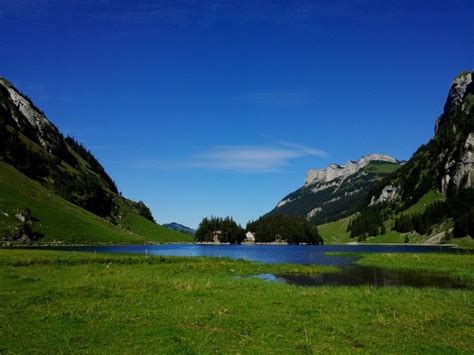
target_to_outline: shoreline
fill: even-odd
[[[127,243],[99,243],[95,244],[65,243],[24,244],[0,244],[0,249],[14,249],[18,248],[23,249],[33,249],[52,248],[56,247],[60,248],[87,247],[108,247],[131,246],[150,246],[173,245],[190,245],[213,246],[240,246],[238,245],[247,246],[390,246],[433,247],[446,247],[464,249],[473,249],[466,247],[461,247],[454,244],[428,244],[422,243],[418,244],[404,243],[357,243],[359,242],[321,244],[323,245],[299,243],[301,244],[293,244],[277,242],[265,243],[246,243],[236,244],[224,243],[202,242],[173,242],[153,243],[148,243],[133,244]]]

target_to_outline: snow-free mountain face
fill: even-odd
[[[28,98],[24,96],[5,79],[0,79],[0,84],[2,87],[2,91],[3,100],[2,105],[5,109],[9,106],[7,102],[10,101],[11,117],[16,124],[17,128],[23,133],[39,143],[45,150],[51,153],[56,152],[64,147],[62,137],[59,131],[44,115],[38,108],[36,108]]]
[[[371,154],[354,161],[349,161],[343,165],[333,164],[324,169],[318,170],[308,170],[304,186],[282,199],[269,214],[286,214],[299,216],[318,224],[338,219],[352,214],[365,200],[369,191],[373,188],[376,183],[399,168],[402,164],[394,158],[383,154]]]
[[[87,149],[70,137],[65,138],[54,124],[48,120],[42,111],[36,107],[31,100],[17,89],[6,79],[0,78],[0,159],[30,178],[39,182],[65,199],[97,215],[118,223],[123,216],[120,206],[126,205],[147,219],[153,221],[150,211],[143,203],[136,203],[122,198],[118,193],[116,185],[99,162]]]
[[[439,190],[445,195],[467,188],[474,187],[474,84],[473,80],[474,72],[463,72],[452,83],[442,114],[435,122],[435,135],[431,141],[420,147],[410,160],[385,184],[379,187],[373,192],[371,200],[372,205],[382,202],[402,202],[402,208],[415,203],[426,193],[431,190]]]
[[[343,165],[333,164],[324,169],[314,170],[309,170],[306,175],[305,186],[308,186],[314,183],[322,182],[323,183],[327,183],[339,178],[345,178],[357,172],[362,169],[370,163],[374,161],[386,162],[393,163],[397,163],[396,159],[390,156],[382,154],[370,154],[363,157],[357,161],[349,161]]]

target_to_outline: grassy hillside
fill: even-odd
[[[27,208],[31,209],[33,216],[39,220],[34,225],[34,229],[46,235],[40,242],[89,243],[134,243],[157,242],[188,242],[192,239],[184,234],[166,229],[147,220],[128,207],[125,203],[118,204],[124,217],[120,227],[116,226],[109,222],[65,200],[19,172],[7,164],[0,162],[0,228],[1,232],[21,223],[14,216],[17,212]]]
[[[326,244],[336,244],[341,243],[356,242],[358,238],[350,238],[350,232],[347,232],[347,228],[350,220],[354,218],[354,215],[318,226],[320,234],[322,235]],[[397,214],[395,217],[402,215],[400,214],[410,215],[424,212],[427,206],[437,201],[445,199],[439,191],[431,190],[422,197],[418,202],[407,209]],[[368,238],[366,242],[369,243],[404,243],[406,240],[406,236],[391,229],[393,225],[393,219],[391,218],[384,222],[387,230],[386,234]],[[410,233],[408,240],[409,243],[421,243],[430,238],[428,236],[421,236],[415,233]],[[452,226],[448,224],[443,230],[434,229],[432,235],[448,229]]]
[[[400,168],[400,164],[394,164],[394,163],[379,161],[381,162],[372,162],[366,167],[363,170],[368,173],[373,173],[379,175],[379,174],[383,176],[377,176],[376,179],[380,179],[384,176],[382,175],[390,174],[394,172]]]
[[[435,190],[430,190],[430,191],[421,197],[418,201],[418,202],[411,206],[401,213],[401,214],[410,215],[418,213],[423,213],[426,209],[426,207],[435,202],[444,200],[444,196],[439,191]]]
[[[323,237],[325,244],[330,244],[347,243],[355,240],[350,238],[350,234],[347,230],[348,225],[353,216],[350,216],[336,221],[320,225],[318,227],[320,235]]]

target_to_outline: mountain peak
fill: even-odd
[[[473,81],[474,72],[464,72],[460,74],[453,80],[448,96],[444,109],[445,114],[446,113],[450,112],[452,108],[456,107],[462,104],[466,96],[470,93],[474,92],[474,88]]]
[[[435,126],[435,134],[437,134],[440,128],[447,120],[453,111],[461,106],[461,111],[465,111],[467,107],[466,104],[466,98],[470,95],[474,95],[474,71],[467,71],[459,74],[453,81],[450,88],[446,102],[444,106],[443,114],[437,119]]]
[[[4,107],[10,105],[11,116],[17,127],[21,132],[41,145],[44,149],[50,153],[54,153],[59,149],[63,148],[62,143],[62,137],[58,129],[48,120],[44,114],[38,107],[34,105],[30,98],[22,93],[17,89],[5,78],[0,78],[0,98],[2,98]]]
[[[363,168],[373,161],[381,161],[393,163],[399,162],[394,158],[385,154],[381,154],[375,153],[373,154],[369,154],[360,158],[359,160],[355,161],[351,160],[342,165],[337,164],[333,163],[324,169],[310,170],[307,173],[305,182],[305,186],[307,186],[317,182],[321,182],[326,183],[341,177],[344,178],[355,173]]]

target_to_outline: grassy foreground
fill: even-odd
[[[306,288],[266,282],[250,278],[234,278],[238,275],[250,275],[263,272],[327,272],[331,269],[316,266],[268,265],[223,259],[158,257],[107,255],[29,250],[0,250],[0,353],[61,353],[68,352],[121,353],[198,353],[217,352],[252,353],[369,352],[378,353],[445,353],[456,352],[472,354],[474,350],[474,290],[415,289],[411,288],[331,287]],[[429,265],[456,262],[458,255],[432,255]],[[382,255],[370,262],[389,266],[398,265],[401,261]],[[467,266],[472,274],[472,262],[460,261],[455,268]],[[399,255],[413,265],[423,263],[406,255]]]

